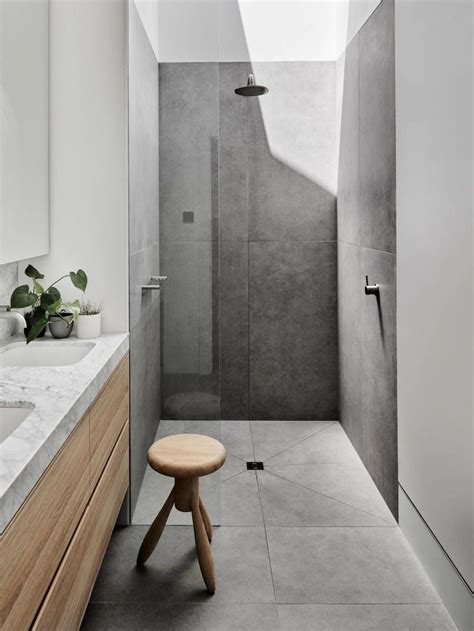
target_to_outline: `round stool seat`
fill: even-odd
[[[216,471],[224,464],[226,457],[226,450],[220,442],[208,436],[197,434],[179,434],[162,438],[154,443],[148,450],[148,461],[151,467],[163,475],[178,478],[201,477]]]

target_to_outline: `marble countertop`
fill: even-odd
[[[40,478],[128,349],[129,345],[128,334],[111,334],[102,336],[94,340],[79,340],[74,337],[64,340],[54,340],[48,337],[31,344],[72,345],[94,345],[87,355],[76,364],[53,367],[0,367],[0,407],[19,406],[31,408],[31,412],[19,426],[0,446],[0,534],[4,529]],[[19,336],[10,338],[0,343],[0,355],[7,347],[25,345],[24,337]]]

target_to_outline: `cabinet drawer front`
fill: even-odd
[[[0,574],[2,584],[0,598],[0,627],[7,629],[27,629],[31,623],[53,578],[62,557],[87,505],[90,491],[89,470],[89,418],[87,413],[70,436],[8,527],[0,543]]]
[[[129,367],[127,355],[120,363],[106,384],[90,409],[90,448],[91,483],[93,489],[97,482],[109,457],[112,449],[125,423],[128,419],[128,377]]]
[[[94,494],[57,573],[33,627],[34,630],[58,631],[79,629],[81,621],[89,600],[90,594],[118,514],[128,485],[128,422],[122,432],[95,490]]]

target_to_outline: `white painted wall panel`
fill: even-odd
[[[89,274],[88,297],[104,304],[104,329],[109,332],[128,330],[128,244],[127,149],[126,30],[126,0],[67,0],[51,0],[51,102],[50,172],[51,182],[51,239],[50,254],[37,260],[34,264],[51,278],[81,267]],[[78,296],[66,281],[61,287],[65,298]]]
[[[398,385],[400,483],[467,582],[474,588],[473,549],[473,257],[472,66],[473,5],[470,0],[418,1],[396,0],[397,175]]]
[[[49,175],[48,171],[49,111],[49,9],[47,0],[1,0],[0,5],[0,264],[48,253],[49,241]]]
[[[159,39],[159,0],[131,0],[135,3],[136,8],[157,60],[159,60],[159,47],[158,43]]]
[[[159,62],[243,61],[334,61],[339,57],[348,42],[360,28],[381,0],[168,0],[159,0]]]

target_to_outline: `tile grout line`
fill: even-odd
[[[252,424],[250,420],[248,420],[248,425],[251,442],[252,447],[253,459],[255,461],[256,461],[256,457],[255,448],[252,430]]]
[[[261,513],[265,537],[266,547],[270,572],[271,577],[275,604],[277,601],[275,583],[270,553],[265,517],[260,489],[259,479],[256,470],[255,473]],[[250,421],[249,422],[250,434],[251,438],[252,446],[254,453],[254,461],[255,459],[255,452],[253,438],[252,429]]]
[[[226,483],[226,482],[235,478],[247,472],[246,470],[242,470],[225,479],[226,480],[221,480],[217,482],[208,488],[206,491],[210,491],[214,489],[219,486],[221,486]]]
[[[263,526],[265,538],[268,560],[270,572],[272,583],[275,605],[277,602],[277,598],[276,591],[275,582],[270,552],[268,539],[268,535],[261,495],[259,482],[257,472],[255,472],[261,512],[262,514]]]
[[[282,450],[266,458],[262,459],[265,462],[279,455],[303,442],[308,439],[324,431],[339,421],[326,421],[330,424],[325,427],[321,428],[295,443],[288,446]],[[265,423],[267,421],[251,421],[254,422],[261,422]],[[316,422],[321,422],[319,421],[313,421]]]
[[[322,492],[310,488],[302,484],[295,482],[273,472],[266,470],[266,472],[275,477],[283,480],[293,485],[298,486],[314,493],[322,496],[358,511],[364,513],[373,517],[390,525],[387,526],[374,526],[377,527],[391,527],[393,528],[398,527],[398,524],[392,524],[387,520],[372,513],[368,511],[333,497]],[[349,527],[360,527],[358,526],[346,526]],[[331,525],[326,527],[332,527]]]

